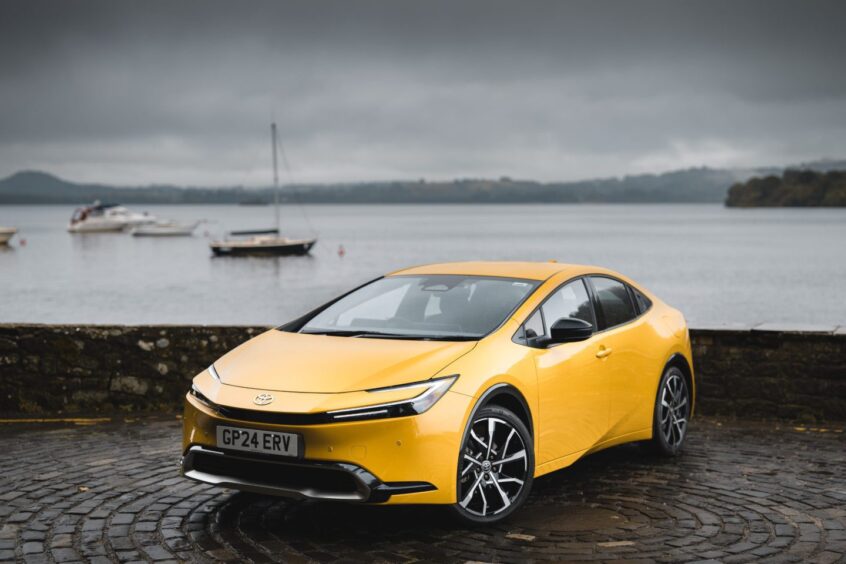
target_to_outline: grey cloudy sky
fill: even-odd
[[[17,2],[0,2],[0,177],[22,169],[43,169],[71,179],[125,184],[172,183],[200,185],[267,184],[269,177],[268,122],[275,116],[297,180],[312,182],[402,178],[511,177],[558,180],[659,171],[692,166],[741,166],[792,163],[824,157],[846,157],[846,2],[795,1],[541,2],[530,1],[320,2]]]

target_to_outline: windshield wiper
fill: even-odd
[[[304,334],[321,335],[335,336],[356,337],[371,337],[400,338],[419,338],[415,336],[393,333],[373,331],[369,330],[319,330],[317,331],[303,331]]]
[[[302,331],[303,334],[337,336],[365,338],[386,338],[410,340],[456,341],[471,341],[478,340],[478,337],[441,335],[420,335],[383,332],[368,330],[319,330],[317,331]]]

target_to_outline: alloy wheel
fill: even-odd
[[[511,507],[522,491],[527,479],[529,467],[526,446],[520,434],[509,422],[497,417],[484,417],[474,421],[463,451],[459,477],[459,505],[467,512],[480,517],[487,517],[499,514]]]
[[[686,382],[680,374],[672,372],[666,380],[661,392],[660,401],[660,428],[662,435],[668,446],[674,448],[681,444],[685,436],[690,409],[689,396]]]

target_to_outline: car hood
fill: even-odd
[[[476,342],[458,342],[365,338],[311,335],[271,330],[243,344],[225,355],[215,362],[215,368],[224,384],[234,386],[274,391],[321,393],[335,393],[355,391],[398,385],[429,379],[475,346]]]

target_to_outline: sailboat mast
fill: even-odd
[[[273,158],[273,171],[274,193],[275,225],[277,231],[277,235],[279,235],[280,225],[279,204],[278,187],[278,175],[277,152],[277,140],[276,125],[274,121],[271,125],[272,148]]]

